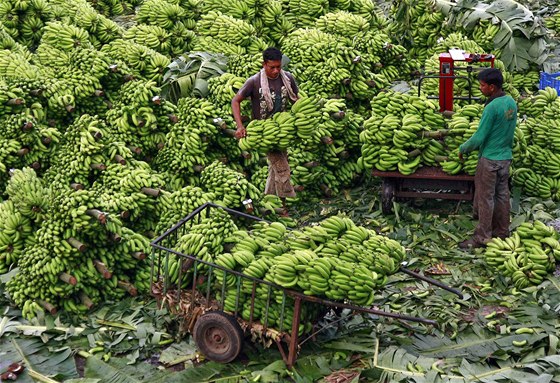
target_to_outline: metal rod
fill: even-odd
[[[292,326],[290,338],[288,359],[287,363],[287,367],[290,368],[294,365],[297,357],[297,347],[299,335],[300,316],[301,310],[301,306],[302,300],[298,297],[295,298],[294,310],[292,320]]]
[[[439,287],[443,289],[453,293],[460,297],[463,300],[463,296],[462,292],[447,285],[439,281],[425,276],[410,270],[406,268],[401,266],[398,270],[413,277],[424,281]]]

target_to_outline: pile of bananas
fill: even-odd
[[[190,185],[172,192],[162,190],[156,201],[156,214],[159,217],[155,232],[159,233],[163,233],[182,218],[186,216],[195,209],[207,202],[215,201],[216,197],[214,193],[205,192],[202,188]]]
[[[49,6],[56,6],[59,13],[58,18],[53,13],[51,21],[63,19],[64,23],[71,24],[86,31],[89,35],[90,42],[98,49],[103,45],[121,37],[124,31],[122,27],[112,20],[103,15],[98,13],[87,0],[79,0],[70,2],[62,0],[49,1]]]
[[[152,80],[158,82],[162,80],[164,72],[171,61],[168,57],[160,53],[141,44],[138,44],[132,41],[123,39],[117,39],[103,46],[100,51],[104,53],[112,60],[113,70],[122,76],[127,75],[128,77],[132,76],[139,79]]]
[[[160,172],[165,173],[168,179],[175,180],[173,184],[176,189],[181,188],[189,184],[197,184],[200,171],[209,163],[206,155],[211,143],[215,140],[220,133],[220,124],[216,118],[214,104],[204,99],[187,97],[180,99],[177,108],[177,114],[178,122],[173,125],[161,142],[166,144],[157,153],[154,159],[154,164]]]
[[[364,122],[363,130],[360,134],[361,150],[361,156],[358,160],[358,165],[361,169],[368,170],[374,168],[383,171],[393,171],[397,169],[405,174],[412,174],[422,163],[422,157],[431,158],[438,154],[439,145],[430,144],[430,133],[435,132],[434,137],[438,137],[437,130],[444,128],[445,122],[442,116],[437,111],[437,105],[432,101],[426,98],[404,93],[390,91],[380,93],[371,100],[372,116]]]
[[[555,89],[548,87],[527,98],[520,104],[519,109],[520,114],[524,114],[528,117],[519,124],[518,132],[523,135],[526,147],[520,160],[516,162],[516,169],[513,173],[513,184],[522,187],[526,194],[546,199],[560,200],[560,158],[557,154],[560,149],[560,124],[558,124],[560,101],[560,97]]]
[[[111,129],[111,135],[114,140],[121,142],[134,149],[135,154],[155,155],[166,141],[166,135],[178,120],[178,109],[176,105],[160,97],[160,89],[154,81],[135,80],[124,83],[116,93],[115,101],[111,105],[111,109],[106,112],[106,119]]]
[[[553,228],[537,220],[532,223],[528,222],[522,223],[514,232],[512,236],[504,239],[494,238],[488,243],[484,255],[487,263],[498,270],[505,276],[510,278],[510,282],[518,289],[524,288],[530,285],[539,285],[549,273],[555,270],[556,261],[560,260],[560,245],[558,232]]]
[[[103,120],[84,114],[79,119],[74,122],[61,139],[60,144],[52,161],[51,165],[45,173],[46,182],[69,186],[72,183],[79,183],[83,185],[88,185],[90,174],[104,169],[109,161],[105,156],[104,149],[104,145],[101,139],[106,135],[106,126]]]
[[[551,30],[556,34],[560,34],[560,12],[558,12],[546,18],[545,19],[545,26]]]
[[[217,225],[208,222],[194,223],[186,236],[180,239],[178,246],[185,249],[189,255],[199,255],[201,259],[212,262],[225,269],[234,270],[255,278],[286,288],[298,290],[306,294],[336,300],[349,300],[358,305],[371,305],[375,297],[375,290],[384,285],[388,276],[396,272],[405,256],[405,250],[399,243],[379,235],[373,231],[357,226],[349,218],[334,216],[321,221],[318,225],[288,232],[284,224],[260,222],[254,224],[249,231],[237,228],[227,216],[209,217],[216,219]],[[218,269],[214,270],[211,287],[219,300],[223,300],[224,310],[230,312],[242,312],[242,317],[249,321],[250,313],[250,297],[254,288],[255,299],[252,317],[272,327],[290,329],[292,317],[284,312],[289,303],[280,290],[258,282],[254,286],[250,279],[239,280],[236,276]],[[312,314],[318,309],[306,303],[300,332],[306,331],[307,322],[313,320],[305,313]],[[217,230],[206,229],[206,235],[200,236],[203,232],[197,229],[200,225],[221,228]],[[226,244],[231,250],[227,252],[213,251],[222,249],[222,244]],[[177,266],[173,266],[172,278],[178,278]],[[207,273],[208,269],[202,265],[198,272]],[[211,242],[208,235],[210,231],[214,233]],[[224,239],[227,233],[231,234]]]
[[[30,1],[6,0],[0,8],[0,23],[5,31],[14,39],[24,46],[31,47],[37,44],[41,38],[42,30],[46,22],[50,20],[50,13],[48,9],[48,5],[46,0],[29,2]]]
[[[0,204],[0,275],[8,272],[12,266],[17,264],[23,253],[26,241],[29,238],[33,231],[30,218],[18,211],[16,206],[9,200]]]
[[[423,0],[419,1],[409,0],[400,0],[392,3],[391,14],[395,21],[389,25],[389,30],[393,36],[400,36],[399,41],[408,48],[411,56],[420,60],[425,60],[430,54],[430,50],[436,43],[438,39],[447,34],[447,30],[444,23],[445,17],[442,12],[436,9],[435,1],[431,0]]]

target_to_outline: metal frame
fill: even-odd
[[[224,274],[222,287],[221,301],[217,302],[221,310],[224,306],[226,281],[228,274],[237,278],[235,283],[237,290],[235,314],[239,321],[239,297],[242,280],[251,281],[252,285],[250,319],[246,323],[249,329],[256,323],[253,316],[254,312],[255,294],[257,284],[268,286],[265,318],[262,324],[265,332],[268,327],[268,311],[273,290],[282,292],[282,300],[280,322],[283,323],[288,296],[294,300],[292,323],[292,327],[289,332],[285,332],[282,324],[280,328],[281,340],[276,339],[277,345],[284,360],[288,367],[292,367],[297,359],[298,348],[300,347],[298,332],[301,316],[301,307],[303,302],[320,305],[324,307],[334,307],[353,310],[362,313],[366,313],[436,326],[437,322],[433,320],[394,313],[306,295],[257,278],[204,261],[193,256],[175,251],[171,248],[177,241],[179,234],[185,234],[185,223],[201,216],[203,212],[213,208],[221,209],[236,217],[257,221],[264,221],[259,218],[248,214],[211,203],[205,203],[164,233],[151,242],[152,252],[151,281],[163,279],[165,293],[172,287],[168,284],[169,270],[169,254],[174,254],[182,258],[182,264],[179,270],[178,284],[172,291],[181,296],[183,274],[192,269],[193,273],[192,278],[193,282],[190,290],[193,297],[199,291],[196,284],[200,265],[208,266],[206,291],[203,292],[208,304],[212,297],[211,288],[214,270],[221,270]],[[447,290],[462,297],[461,292],[440,282],[416,273],[404,268],[404,263],[399,270],[413,277],[427,282]],[[195,311],[195,305],[189,305],[189,311]],[[287,350],[283,347],[282,342],[287,343]]]
[[[439,199],[462,200],[471,201],[474,197],[474,176],[464,174],[450,175],[435,167],[421,167],[414,173],[410,175],[404,175],[397,171],[386,171],[372,170],[372,175],[382,178],[383,182],[381,195],[383,213],[388,214],[392,211],[392,203],[394,198],[422,198]],[[448,192],[440,193],[441,189]]]

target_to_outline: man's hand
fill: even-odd
[[[462,163],[464,160],[463,153],[459,151],[458,156],[459,159]]]
[[[235,138],[238,139],[242,139],[240,138],[246,137],[246,129],[243,127],[238,127],[235,133]]]

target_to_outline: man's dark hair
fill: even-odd
[[[269,47],[263,51],[263,60],[266,61],[275,61],[282,60],[282,52],[278,49],[274,47]]]
[[[489,85],[493,85],[500,89],[502,88],[503,82],[503,76],[500,70],[495,68],[487,68],[478,73],[477,80],[483,81]]]

